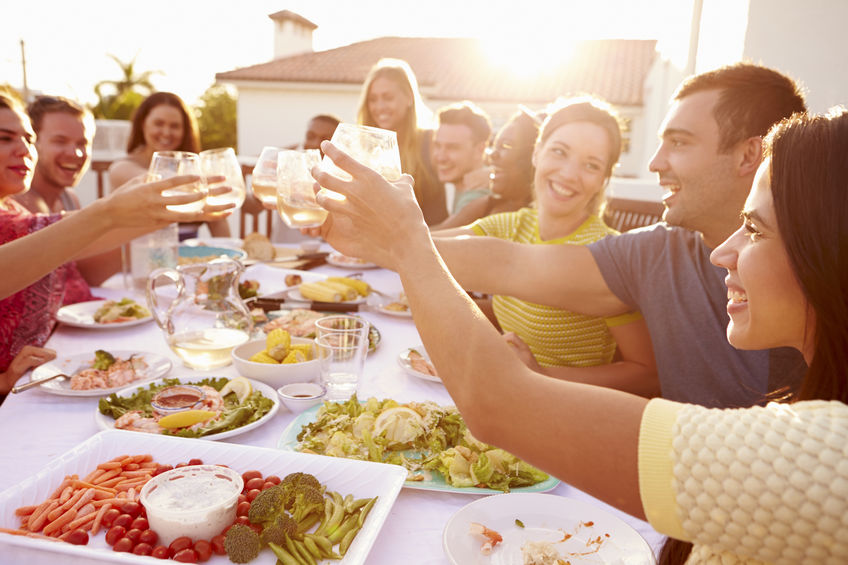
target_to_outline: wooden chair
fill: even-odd
[[[97,176],[97,197],[98,199],[103,197],[105,192],[104,185],[104,176],[107,172],[113,160],[92,160],[91,165],[91,170],[95,172]]]
[[[250,199],[253,199],[252,195],[248,193],[246,202],[241,208],[239,212],[240,216],[239,223],[239,238],[244,239],[246,235],[255,232],[261,233],[265,235],[270,239],[272,233],[273,219],[274,211],[262,208],[257,209],[250,205]],[[252,173],[253,166],[242,164],[242,173],[245,179],[245,185],[249,186],[249,177]],[[247,229],[248,219],[250,219],[251,229]]]
[[[638,200],[622,198],[609,198],[604,211],[604,220],[608,226],[622,233],[636,228],[651,225],[661,220],[663,215],[664,207],[660,202]]]

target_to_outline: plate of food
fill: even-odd
[[[441,383],[441,379],[437,375],[436,370],[431,361],[423,345],[420,345],[406,349],[399,354],[398,359],[399,364],[409,375],[426,380]]]
[[[204,245],[191,246],[187,245],[180,245],[178,252],[178,263],[182,265],[207,262],[223,256],[236,260],[247,259],[247,254],[244,250],[227,247],[219,247]]]
[[[330,315],[338,315],[338,312],[322,312],[299,308],[274,311],[268,313],[271,320],[262,327],[266,333],[278,328],[282,328],[290,334],[297,337],[314,338],[317,334],[314,321]],[[381,334],[374,324],[370,324],[369,333],[369,351],[375,351],[381,340]]]
[[[409,472],[404,486],[410,488],[469,494],[490,494],[502,492],[544,492],[555,488],[559,481],[503,450],[481,442],[471,435],[455,406],[441,406],[431,401],[402,403],[393,400],[372,398],[362,403],[355,396],[345,402],[326,402],[302,412],[285,430],[278,443],[278,448],[335,457],[342,457],[394,464],[404,467]]]
[[[412,315],[406,295],[402,292],[396,295],[379,294],[375,292],[370,295],[368,299],[368,304],[376,311],[380,313],[392,316],[399,317],[411,318]]]
[[[92,353],[79,354],[58,358],[34,369],[30,376],[30,381],[37,381],[62,373],[70,375],[70,379],[60,377],[41,384],[41,389],[52,394],[68,396],[100,396],[121,390],[131,383],[162,378],[171,370],[172,364],[170,360],[154,353],[125,350],[116,350],[112,351],[98,350]]]
[[[553,495],[533,493],[511,493],[481,498],[461,508],[448,520],[443,533],[443,548],[450,562],[455,565],[477,564],[520,565],[527,563],[572,563],[651,565],[656,563],[651,546],[630,525],[612,514],[586,502]]]
[[[334,492],[360,502],[360,507],[344,514],[360,524],[340,560],[332,562],[341,565],[363,565],[379,533],[389,516],[404,479],[403,469],[368,462],[327,458],[225,442],[201,442],[183,438],[112,430],[100,432],[66,452],[52,458],[42,470],[0,493],[0,538],[3,548],[4,562],[23,562],[36,551],[54,553],[56,562],[72,559],[74,563],[107,562],[134,564],[155,561],[127,552],[114,551],[105,540],[108,528],[100,526],[97,532],[89,531],[88,544],[78,545],[45,537],[48,526],[40,524],[33,527],[39,534],[10,536],[10,530],[26,534],[21,514],[26,518],[26,528],[30,525],[26,513],[50,500],[55,492],[75,475],[99,485],[115,477],[142,485],[149,481],[143,470],[167,469],[187,462],[225,465],[246,479],[286,480],[291,473],[309,474],[322,486],[325,501]],[[183,513],[178,520],[170,519],[163,529],[148,523],[161,539],[174,538],[173,528],[191,528],[199,532],[223,514],[211,511],[200,513],[201,521],[193,524]],[[269,547],[257,544],[256,556],[249,562],[254,565],[274,565],[278,559]],[[207,562],[211,565],[229,565],[233,562],[225,555],[212,555]],[[331,550],[339,555],[342,543],[334,540]],[[76,492],[85,488],[85,483],[70,485]],[[322,519],[311,528],[320,527]]]
[[[160,379],[142,386],[129,386],[100,400],[94,416],[98,425],[103,430],[120,429],[130,431],[216,440],[226,439],[249,431],[270,421],[279,408],[276,391],[266,384],[241,377],[230,379],[223,377],[181,377]],[[183,404],[177,404],[177,399]]]
[[[62,307],[57,312],[57,320],[62,323],[73,327],[102,330],[110,330],[134,326],[151,321],[152,317],[148,309],[132,299],[126,297],[119,300],[97,300],[78,303]]]
[[[241,251],[242,249],[242,240],[238,238],[222,237],[208,237],[206,238],[193,238],[187,239],[181,242],[182,245],[193,247],[214,247],[231,249]]]
[[[347,256],[338,252],[330,252],[326,259],[327,263],[338,268],[353,269],[364,269],[377,268],[378,265],[358,258]]]

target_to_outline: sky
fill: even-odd
[[[192,104],[213,82],[216,73],[271,60],[273,53],[273,23],[267,15],[285,9],[298,13],[318,25],[312,37],[316,52],[380,36],[476,37],[487,41],[499,58],[518,53],[517,65],[539,64],[573,40],[616,38],[658,39],[661,53],[682,66],[685,60],[691,18],[692,0],[244,0],[147,0],[143,2],[117,2],[113,0],[29,0],[4,7],[0,48],[0,82],[22,87],[21,39],[24,43],[28,87],[45,93],[69,96],[87,103],[96,103],[95,83],[120,78],[120,71],[110,54],[127,63],[135,57],[138,70],[160,71],[151,78],[156,89],[173,91]]]

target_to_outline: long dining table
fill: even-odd
[[[0,491],[9,489],[40,470],[52,460],[101,431],[95,419],[98,398],[58,396],[37,387],[23,393],[9,395],[0,408],[0,432],[3,438],[0,453]],[[399,563],[444,565],[449,562],[442,545],[443,529],[452,515],[464,506],[478,499],[480,495],[402,488],[366,560],[368,564],[391,565]],[[399,353],[421,343],[412,318],[391,316],[372,308],[364,308],[358,313],[376,327],[382,337],[377,348],[368,355],[358,391],[359,398],[391,398],[401,402],[431,400],[444,405],[453,403],[443,384],[410,376],[398,363]],[[238,376],[234,365],[208,371],[197,371],[187,368],[166,344],[161,330],[152,322],[112,331],[102,331],[59,325],[46,345],[62,356],[102,349],[147,351],[164,356],[172,361],[171,377]],[[550,493],[586,502],[616,516],[634,528],[651,546],[656,554],[665,538],[645,522],[628,515],[561,481]],[[276,449],[283,432],[296,416],[281,405],[276,414],[264,425],[223,441]],[[34,565],[54,565],[60,556],[63,565],[89,563],[87,559],[3,543],[4,535],[0,535],[0,565],[23,563]],[[244,278],[259,281],[261,295],[285,290],[284,271],[264,263],[247,267]],[[373,268],[362,270],[362,278],[380,291],[396,294],[402,290],[399,275],[389,270]],[[115,276],[93,292],[103,298],[132,297],[143,302],[143,294],[124,288],[120,277]],[[319,274],[346,276],[354,271],[324,264],[310,271]],[[17,383],[29,382],[29,373]]]

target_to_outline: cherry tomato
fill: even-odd
[[[151,556],[160,559],[168,559],[170,554],[168,547],[160,545],[155,547],[151,553]]]
[[[242,478],[245,484],[252,479],[256,478],[260,478],[263,476],[261,472],[257,470],[250,470],[242,473]]]
[[[247,516],[251,505],[251,502],[246,501],[238,503],[237,508],[237,513],[236,511],[237,516]]]
[[[215,536],[211,540],[211,544],[213,553],[217,555],[226,555],[226,550],[224,544],[225,534],[220,534]]]
[[[186,563],[198,563],[198,558],[197,554],[192,548],[186,548],[174,554],[172,558],[174,561]]]
[[[156,468],[152,476],[156,476],[160,474],[169,470],[173,469],[173,466],[169,465],[163,465],[159,464]]]
[[[113,551],[118,552],[132,552],[135,544],[131,539],[126,537],[122,537],[115,543],[113,547]]]
[[[105,536],[105,540],[109,546],[113,546],[119,539],[123,538],[126,532],[126,528],[116,525],[110,528],[107,532]]]
[[[245,487],[248,491],[256,489],[261,489],[265,481],[262,478],[259,477],[248,480],[245,484]]]
[[[261,491],[258,489],[252,489],[247,492],[246,496],[248,501],[252,502],[259,495]]]
[[[188,465],[203,465],[203,461],[201,459],[197,458],[193,458],[188,461]]]
[[[195,542],[193,549],[197,555],[198,562],[204,562],[208,561],[211,557],[213,552],[211,542],[204,540],[199,540]]]
[[[101,524],[107,528],[112,526],[114,521],[121,513],[117,508],[111,508],[105,512],[101,520]]]
[[[250,525],[250,521],[246,515],[242,515],[244,516],[237,516],[235,523],[245,525]]]
[[[128,501],[121,504],[119,508],[122,513],[130,515],[133,519],[139,516],[141,512],[141,507],[140,503],[133,501]]]
[[[238,495],[238,502],[240,503],[248,500],[245,494],[243,493]]]
[[[261,534],[263,530],[263,526],[260,524],[255,524],[251,523],[247,525],[256,532],[256,533],[261,535]]]
[[[263,483],[263,487],[262,485],[261,490],[265,490],[272,487],[277,486],[273,483],[268,481],[266,481]]]
[[[172,555],[175,555],[179,552],[187,548],[191,548],[193,544],[191,538],[185,536],[174,539],[169,546],[169,549]]]
[[[113,522],[113,526],[120,526],[126,529],[130,529],[132,523],[134,519],[134,517],[128,514],[120,514]]]
[[[276,485],[281,483],[281,478],[275,475],[271,475],[265,478],[265,482],[270,482]]]
[[[135,528],[133,528],[128,530],[125,534],[125,536],[133,541],[133,543],[137,543],[139,541],[142,530]]]
[[[147,519],[142,517],[138,517],[132,522],[130,527],[141,530],[145,530],[149,528],[149,524]]]
[[[64,538],[64,541],[71,544],[78,545],[87,545],[89,538],[88,533],[84,530],[79,528],[70,532],[67,537]]]
[[[175,465],[174,468],[180,468],[184,467],[188,465],[187,463],[179,463]]]
[[[139,537],[139,542],[150,544],[153,547],[158,540],[158,535],[155,531],[148,529],[144,529]]]
[[[139,555],[151,555],[153,548],[149,543],[140,542],[133,548],[132,553]]]

